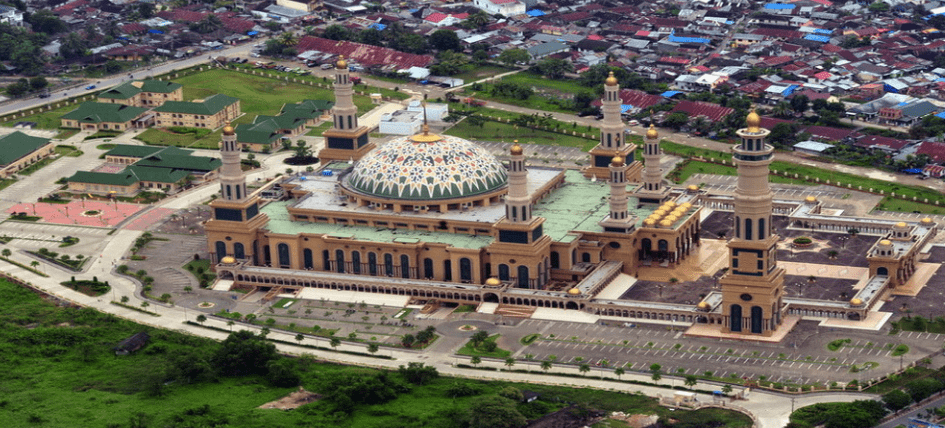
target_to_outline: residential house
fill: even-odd
[[[54,149],[54,145],[49,138],[34,137],[18,131],[0,137],[0,178],[5,179],[32,164],[51,155]]]
[[[190,102],[178,101],[168,101],[152,110],[157,114],[156,125],[163,127],[177,126],[216,129],[236,119],[241,114],[240,103],[239,99],[221,94],[216,94],[204,99]]]
[[[11,6],[4,5],[0,5],[0,23],[4,23],[16,27],[23,27],[23,13],[17,9]]]
[[[128,355],[141,349],[148,343],[150,336],[144,332],[139,332],[121,341],[114,349],[116,355]]]
[[[104,103],[113,103],[139,107],[150,107],[161,106],[167,101],[183,101],[183,86],[173,82],[148,79],[126,82],[98,94],[98,101]]]
[[[526,13],[526,3],[515,0],[474,0],[473,5],[477,8],[482,10],[491,15],[499,14],[508,17]]]
[[[153,118],[147,114],[148,110],[140,107],[117,104],[94,102],[83,102],[78,108],[66,114],[61,117],[61,128],[77,128],[83,130],[108,130],[123,131],[134,128],[143,128],[149,126],[153,123]]]

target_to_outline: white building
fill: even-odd
[[[420,132],[423,121],[423,113],[414,111],[399,110],[392,113],[383,114],[378,124],[378,132],[382,134],[405,135],[414,135]]]
[[[427,121],[442,121],[449,113],[448,104],[442,103],[428,103],[426,106]],[[423,113],[424,108],[421,102],[417,100],[413,100],[407,106],[406,111]],[[406,135],[413,135],[411,134],[403,134]]]
[[[525,3],[514,0],[474,0],[474,6],[482,10],[491,15],[499,14],[507,17],[517,15],[524,14],[526,11],[526,7]]]
[[[8,6],[4,5],[0,5],[0,23],[5,23],[15,27],[19,27],[23,26],[23,13],[15,8]]]

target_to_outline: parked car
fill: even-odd
[[[332,68],[333,67],[332,64],[328,63],[324,63],[326,64],[323,64],[319,67],[323,70],[327,70]]]
[[[91,90],[96,88],[96,85],[88,85],[88,86],[84,88],[87,90]]]

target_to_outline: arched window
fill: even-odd
[[[278,252],[279,263],[280,267],[285,268],[291,267],[290,266],[289,246],[284,243],[280,243],[277,248]]]
[[[307,269],[312,269],[314,268],[313,261],[313,253],[311,249],[307,248],[303,250],[303,260],[304,268]]]
[[[745,235],[744,239],[747,240],[752,240],[753,234],[753,226],[752,221],[749,217],[748,219],[745,219]]]
[[[742,310],[741,306],[737,304],[733,304],[730,309],[730,330],[734,332],[742,332]]]
[[[451,260],[448,259],[444,261],[444,281],[452,281],[452,267]]]
[[[571,253],[571,262],[572,266],[576,264],[577,262],[577,254],[576,249],[573,249]]]
[[[765,239],[766,233],[765,224],[766,226],[765,220],[766,219],[762,218],[758,220],[758,239]]]
[[[238,242],[234,244],[234,256],[235,258],[240,260],[245,259],[245,252],[244,245]]]
[[[394,275],[393,257],[389,252],[384,255],[384,266],[385,270],[384,271],[385,275],[389,276],[389,277]]]
[[[551,268],[555,269],[560,268],[560,256],[558,252],[554,251],[553,250],[550,254],[550,258]]]
[[[517,271],[518,275],[517,282],[517,286],[520,288],[529,288],[529,270],[527,266],[519,265]]]
[[[253,265],[258,265],[258,255],[257,257],[258,251],[258,243],[255,239],[252,244],[253,254]]]
[[[471,262],[470,258],[460,258],[460,281],[472,281]]]
[[[737,237],[741,237],[741,221],[740,217],[736,216],[735,221],[735,236]]]
[[[582,255],[582,262],[586,263],[590,263],[591,261],[591,254],[587,252],[583,252]]]
[[[352,272],[355,274],[361,274],[362,271],[360,251],[352,251]]]
[[[662,240],[662,239],[658,241],[658,251],[663,252],[667,252],[668,250],[668,241],[666,240]]]
[[[400,258],[401,277],[406,278],[410,278],[410,267],[409,256],[405,255],[401,255]]]
[[[757,306],[751,306],[751,332],[757,334],[762,333],[763,325],[763,311],[761,307]]]
[[[377,276],[378,273],[377,268],[377,258],[375,252],[368,252],[368,262],[369,274],[372,276]]]
[[[343,250],[339,249],[335,251],[335,255],[336,271],[339,273],[345,273],[345,254]]]
[[[433,260],[429,258],[425,258],[423,262],[424,270],[424,277],[429,279],[433,279],[435,277],[434,272],[434,264]]]
[[[877,275],[886,276],[888,276],[888,269],[885,267],[879,267],[877,270]]]
[[[331,266],[330,253],[327,249],[322,251],[323,261],[323,269],[327,271],[331,271],[332,270]]]
[[[220,262],[221,259],[226,256],[226,247],[225,242],[221,241],[216,241],[215,245],[217,262]]]
[[[504,264],[500,264],[499,267],[498,271],[499,279],[503,281],[508,281],[510,278],[510,270],[508,265]]]

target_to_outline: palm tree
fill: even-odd
[[[540,366],[542,370],[543,370],[546,372],[552,368],[552,363],[549,361],[542,361]]]
[[[510,369],[514,366],[516,361],[515,358],[511,357],[507,357],[505,361],[505,365]]]
[[[39,266],[40,264],[39,262],[34,260],[35,261],[31,261],[30,266],[35,269],[35,268]]]
[[[281,44],[285,47],[290,47],[294,46],[299,42],[299,38],[295,34],[294,32],[289,31],[281,34],[278,39],[280,44]]]
[[[733,390],[731,385],[727,384],[726,384],[722,386],[721,391],[725,394],[727,395],[731,393],[732,391]]]
[[[786,102],[780,102],[774,106],[773,110],[773,114],[778,117],[785,118],[793,116],[793,111],[790,105],[790,103]]]
[[[227,323],[228,328],[229,326],[231,333],[232,331],[233,325],[236,323],[232,320],[230,320]]]
[[[584,375],[590,371],[590,367],[589,364],[584,363],[579,366],[579,371]]]

